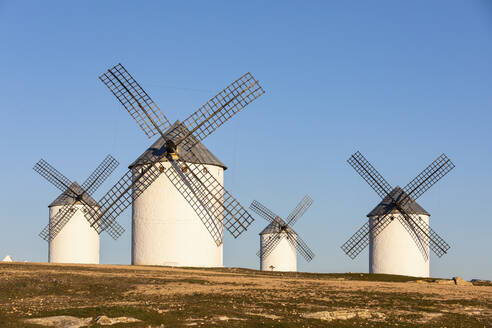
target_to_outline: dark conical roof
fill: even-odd
[[[399,187],[395,187],[389,194],[393,197],[387,196],[367,215],[368,217],[381,216],[386,214],[392,211],[396,207],[392,199],[392,198],[398,200],[403,198],[407,194]],[[402,207],[407,213],[412,214],[426,215],[430,216],[430,214],[424,209],[415,201],[409,201]]]
[[[272,222],[258,234],[262,235],[267,234],[279,233],[280,231],[280,226],[285,223],[279,219],[272,221]],[[289,231],[291,234],[296,235],[296,233],[292,228],[288,227],[285,230]]]
[[[75,198],[73,197],[73,193],[70,191],[65,191],[56,198],[48,207],[58,206],[69,205],[73,204],[75,202]],[[82,198],[84,202],[92,206],[98,206],[98,204],[96,200],[92,198],[89,194],[85,193],[84,194]],[[83,192],[83,188],[76,182],[73,182],[70,188],[72,190],[78,194],[80,194]]]
[[[200,164],[206,164],[219,166],[227,170],[227,167],[209,150],[199,141],[192,149],[195,156],[198,160]],[[128,167],[131,168],[135,166],[147,163],[149,158],[163,155],[163,147],[165,143],[162,137],[161,137],[155,142],[140,156]],[[169,129],[164,132],[167,138],[175,142],[184,135],[184,132],[189,131],[180,121],[176,121]],[[197,162],[193,160],[188,151],[183,150],[178,145],[178,153],[180,158],[190,162]],[[162,157],[161,161],[167,161],[166,157]]]

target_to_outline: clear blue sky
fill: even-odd
[[[108,152],[122,163],[110,180],[98,192],[96,199],[122,175],[128,165],[151,143],[97,77],[106,69],[121,61],[172,121],[186,117],[233,80],[249,70],[260,80],[267,93],[204,142],[228,167],[225,178],[226,187],[247,207],[255,198],[282,215],[287,215],[306,192],[315,200],[312,207],[295,227],[317,255],[310,264],[299,258],[299,270],[323,272],[368,271],[367,250],[353,262],[338,248],[365,221],[365,216],[380,199],[346,162],[349,155],[359,149],[393,185],[404,185],[444,151],[456,164],[456,168],[418,201],[431,215],[431,226],[453,246],[449,254],[440,259],[431,257],[431,273],[435,276],[459,275],[492,279],[492,191],[492,128],[492,3],[488,1],[385,1],[264,2],[192,1],[186,3],[119,1],[0,1],[0,151],[2,155],[0,199],[0,257],[10,253],[16,260],[47,261],[47,243],[36,235],[48,221],[48,205],[59,193],[31,168],[42,157],[74,180],[83,181]],[[235,241],[228,235],[225,240],[224,265],[258,268],[259,231],[267,224],[259,217],[248,232]],[[128,230],[117,242],[103,234],[101,253],[102,263],[130,263],[130,209],[119,220]]]

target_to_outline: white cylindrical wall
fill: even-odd
[[[56,263],[74,263],[95,264],[99,264],[100,240],[99,235],[94,228],[90,226],[82,211],[82,205],[73,205],[78,209],[75,213],[55,237],[49,243],[49,262]],[[53,206],[49,208],[50,222],[56,214],[63,206]]]
[[[218,246],[205,226],[190,205],[163,172],[133,203],[132,220],[132,264],[137,265],[191,266],[196,267],[223,267],[223,245]],[[204,165],[222,186],[224,168],[218,166]],[[216,218],[216,223],[223,232],[222,218]],[[166,169],[171,166],[167,161],[163,165]]]
[[[265,271],[297,271],[297,253],[293,246],[288,242],[286,233],[282,233],[282,236],[280,241],[277,245],[268,255],[260,257],[260,270]],[[266,244],[270,238],[271,238],[276,234],[260,234],[260,253]]]
[[[374,238],[372,234],[370,235],[369,254],[369,273],[376,273],[393,274],[422,277],[429,277],[429,259],[425,259],[422,253],[412,237],[402,224],[396,217],[401,214],[395,214],[392,222]],[[429,224],[429,215],[416,215],[425,223]],[[372,227],[376,221],[378,217],[369,217],[370,226]],[[429,246],[427,242],[424,246],[427,253],[429,253]]]

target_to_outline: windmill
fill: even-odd
[[[429,248],[439,257],[447,253],[450,247],[429,225],[429,215],[416,201],[420,196],[455,167],[451,161],[445,154],[441,155],[402,189],[400,187],[392,188],[379,173],[359,151],[349,157],[348,162],[356,171],[376,192],[383,199],[374,210],[368,214],[369,220],[347,241],[341,247],[346,254],[353,259],[368,245],[370,246],[369,255],[369,273],[382,273],[418,276],[429,276]]]
[[[90,226],[91,212],[98,212],[99,204],[92,198],[93,194],[109,176],[120,163],[109,154],[85,181],[82,186],[70,180],[43,159],[37,162],[33,168],[37,172],[62,192],[49,206],[50,213],[49,222],[39,234],[43,239],[49,242],[49,262],[66,263],[99,263],[99,231]],[[125,230],[116,222],[108,223],[106,231],[115,239]]]
[[[309,262],[315,255],[308,246],[292,228],[292,227],[307,210],[311,205],[313,201],[307,194],[289,215],[285,221],[279,216],[256,200],[251,203],[249,208],[269,222],[268,226],[260,233],[260,250],[256,253],[260,258],[260,269],[266,271],[297,271],[297,251]]]
[[[132,220],[132,264],[204,266],[222,266],[222,240],[224,227],[235,237],[239,236],[254,220],[232,195],[223,188],[223,171],[225,166],[201,144],[204,139],[246,106],[264,93],[263,89],[250,73],[245,74],[228,86],[182,122],[178,121],[171,125],[160,109],[122,65],[118,64],[100,76],[100,80],[107,86],[134,119],[148,137],[161,136],[129,168],[127,172],[108,192],[99,202],[100,208],[99,213],[93,212],[91,225],[104,230],[113,223],[122,212],[133,203]]]

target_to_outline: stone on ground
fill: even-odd
[[[453,277],[453,280],[456,285],[473,285],[473,283],[465,280],[458,276],[459,277]]]
[[[336,320],[348,320],[353,318],[366,319],[382,319],[386,316],[382,313],[365,310],[359,310],[355,311],[343,310],[337,310],[335,311],[324,311],[312,313],[307,313],[303,315],[303,317],[329,321]]]
[[[141,320],[129,317],[120,317],[110,318],[106,316],[103,315],[96,318],[95,323],[96,323],[100,325],[111,325],[119,323],[130,323],[137,322],[141,321]]]
[[[132,323],[142,321],[137,319],[129,317],[118,317],[112,318],[102,315],[93,320],[93,317],[81,318],[70,316],[56,316],[40,318],[26,319],[25,322],[27,323],[59,328],[76,328],[85,327],[89,326],[94,323],[102,326],[118,324],[119,323]]]
[[[52,327],[63,328],[75,328],[86,327],[92,322],[92,317],[84,318],[79,318],[71,316],[53,316],[51,317],[38,318],[28,319],[25,320],[26,323],[35,324]]]

